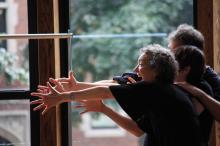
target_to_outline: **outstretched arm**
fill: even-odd
[[[200,100],[210,112],[216,121],[220,122],[220,102],[214,99],[210,96],[198,88],[185,82],[183,83],[176,83],[179,85],[189,92],[193,95],[198,98],[199,102]]]
[[[49,82],[47,84],[49,88],[50,93],[44,93],[34,92],[30,94],[33,96],[37,96],[41,99],[36,100],[31,102],[31,104],[41,104],[35,108],[33,109],[35,110],[44,109],[42,113],[43,114],[49,109],[61,103],[66,102],[76,101],[87,100],[99,100],[111,98],[114,98],[108,86],[102,86],[94,87],[78,91],[61,92],[57,91],[54,87],[53,88]],[[56,81],[56,85],[60,85],[60,83]]]
[[[117,85],[119,84],[112,80],[106,80],[98,81],[93,83],[85,82],[80,82],[75,79],[73,71],[72,71],[69,72],[69,77],[67,78],[62,78],[54,79],[57,81],[61,83],[65,91],[75,91],[84,89],[98,86],[106,86]],[[52,78],[49,80],[53,80]]]
[[[75,108],[83,108],[85,109],[81,114],[88,112],[99,112],[104,114],[114,121],[116,123],[121,127],[125,129],[127,131],[138,137],[139,137],[144,134],[144,133],[133,120],[127,117],[121,115],[113,110],[109,107],[104,104],[101,100],[96,100],[92,101],[84,100],[86,101],[81,101],[79,102],[83,105],[76,106]]]

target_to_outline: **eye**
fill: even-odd
[[[141,63],[140,62],[138,66],[141,67],[143,67],[145,65]]]

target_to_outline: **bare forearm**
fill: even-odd
[[[65,97],[67,102],[72,101],[90,100],[99,100],[111,98],[115,98],[114,97],[111,92],[108,86],[97,86],[99,87],[94,87],[82,90],[76,91],[67,92],[65,93],[66,95]]]
[[[100,81],[92,83],[86,82],[78,82],[76,86],[77,87],[75,87],[71,89],[76,91],[77,90],[81,90],[94,87],[102,86],[106,86],[119,85],[117,83],[111,82],[108,80],[103,80],[105,81]]]
[[[202,95],[197,98],[205,105],[205,106],[210,112],[216,121],[217,120],[219,123],[220,121],[220,102],[214,99],[207,94],[206,93],[202,93],[204,94],[200,94]]]
[[[139,137],[145,133],[137,126],[137,125],[134,121],[128,118],[121,115],[114,111],[110,108],[106,106],[104,106],[103,111],[104,114],[110,118],[121,127],[123,128],[134,135],[138,137]]]
[[[112,84],[113,82],[113,84],[118,83],[116,81],[112,80],[99,80],[101,81],[97,81],[93,83],[103,83],[108,84],[108,83]]]

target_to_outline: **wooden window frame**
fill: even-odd
[[[30,73],[31,71],[30,90],[32,91],[36,90],[37,84],[43,84],[47,81],[49,77],[62,76],[67,76],[68,72],[68,60],[67,41],[63,40],[59,42],[60,48],[58,58],[60,55],[59,66],[56,70],[55,59],[56,54],[55,47],[55,42],[52,40],[36,41],[38,40],[32,40],[29,42],[30,48]],[[31,140],[32,146],[64,145],[67,146],[67,145],[71,146],[71,132],[69,128],[71,129],[70,118],[68,113],[70,112],[68,104],[63,104],[60,109],[61,117],[55,108],[46,114],[46,116],[40,116],[39,112],[31,112],[31,126],[32,124]],[[194,11],[195,17],[194,21],[196,28],[204,34],[206,42],[205,55],[206,53],[207,64],[213,67],[220,74],[220,47],[219,36],[220,32],[219,25],[220,27],[219,20],[220,16],[219,12],[220,8],[219,0],[194,0]],[[29,22],[29,33],[54,33],[54,3],[58,4],[59,15],[57,23],[59,26],[57,32],[67,32],[69,28],[69,0],[28,0]],[[215,123],[215,127],[213,139],[213,144],[217,146],[220,144],[219,140],[220,134],[219,129],[219,125]],[[56,121],[54,124],[54,120]]]
[[[220,20],[219,22],[220,16],[220,1],[218,0],[195,0],[196,7],[195,8],[196,28],[200,31],[201,31],[205,38],[205,49],[204,51],[206,56],[206,60],[207,64],[214,68],[215,71],[219,74],[220,74]],[[219,146],[220,144],[220,124],[216,121],[213,126],[213,131],[211,139],[211,145],[215,146]]]
[[[38,84],[45,85],[49,77],[59,77],[68,75],[68,53],[67,40],[29,40],[30,56],[30,72],[33,74],[30,74],[30,91],[35,91]],[[57,146],[71,146],[71,138],[68,138],[72,135],[68,129],[70,126],[70,118],[68,115],[70,106],[67,104],[62,104],[59,108],[54,108],[47,112],[44,116],[40,115],[40,112],[34,112],[31,105],[31,146],[46,146],[50,145]],[[36,33],[57,33],[68,32],[69,26],[69,0],[28,0],[28,8],[29,30],[29,34]],[[35,99],[33,97],[31,100]]]

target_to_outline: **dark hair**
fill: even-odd
[[[169,41],[174,41],[178,43],[180,44],[178,45],[190,45],[198,47],[200,50],[204,50],[205,45],[204,36],[200,33],[202,32],[200,32],[191,26],[187,24],[181,24],[183,25],[179,25],[177,29],[174,31],[170,33],[168,37]]]
[[[178,64],[172,52],[169,50],[160,46],[161,45],[155,44],[153,45],[149,45],[143,48],[142,47],[140,51],[141,55],[143,53],[147,55],[148,55],[148,61],[147,63],[150,69],[154,70],[156,74],[155,81],[158,82],[167,84],[171,84],[173,83],[177,73],[178,68]]]
[[[175,52],[175,57],[179,64],[179,70],[181,70],[185,68],[186,67],[190,67],[190,70],[188,75],[187,76],[187,82],[194,84],[200,81],[201,81],[205,68],[205,57],[202,51],[197,48],[198,47],[192,46],[186,45],[188,46],[181,46],[175,49],[174,54]]]

